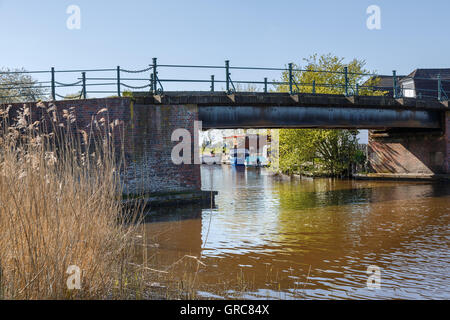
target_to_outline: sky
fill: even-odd
[[[275,1],[257,0],[170,0],[158,1],[54,0],[27,1],[21,0],[0,0],[0,32],[1,36],[0,67],[23,68],[29,70],[68,69],[113,68],[119,65],[127,69],[142,69],[149,65],[153,57],[157,57],[160,64],[186,64],[223,65],[228,58],[233,66],[285,67],[290,61],[302,65],[302,59],[312,54],[331,53],[349,60],[355,58],[366,60],[366,69],[382,74],[391,74],[394,69],[400,74],[408,74],[416,68],[432,67],[437,68],[450,67],[449,59],[450,45],[447,20],[450,9],[450,0],[421,1],[403,0],[314,0],[279,0]],[[210,75],[194,70],[170,70],[160,70],[160,77],[197,78],[207,79]],[[369,30],[366,23],[369,16],[366,9],[373,4],[380,8],[380,29]],[[69,29],[66,24],[69,17],[67,10],[72,4],[80,8],[80,29]],[[232,78],[260,79],[267,75],[271,79],[279,78],[278,74],[234,74]]]
[[[139,68],[148,65],[153,57],[158,57],[161,63],[198,64],[222,64],[227,58],[235,65],[279,67],[291,62],[300,63],[302,58],[314,53],[331,53],[350,59],[355,57],[366,60],[368,69],[390,74],[394,68],[400,73],[408,73],[418,67],[447,67],[450,44],[447,24],[450,0],[421,1],[401,0],[392,1],[376,0],[309,1],[295,0],[266,1],[262,0],[238,0],[216,1],[212,0],[116,1],[94,0],[48,1],[0,0],[0,31],[2,42],[0,65],[11,67],[24,67],[28,69],[73,68],[114,67],[118,65],[131,68]],[[365,12],[370,5],[379,5],[381,12],[381,30],[369,30],[365,24],[369,15]],[[66,11],[70,5],[77,5],[81,11],[81,29],[69,30],[65,24],[69,16]]]

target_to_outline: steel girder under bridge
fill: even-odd
[[[161,104],[165,105],[188,104],[198,106],[198,117],[204,129],[215,128],[219,129],[234,128],[338,128],[361,129],[409,128],[424,129],[438,129],[442,127],[442,116],[448,109],[448,102],[441,102],[436,100],[398,99],[387,97],[376,97],[368,96],[348,97],[341,95],[334,95],[300,94],[292,95],[288,93],[237,93],[229,95],[225,93],[195,92],[170,92],[160,96],[149,96],[137,98],[139,104]]]

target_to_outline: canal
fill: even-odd
[[[242,169],[225,166],[202,166],[202,185],[204,190],[218,190],[215,207],[207,209],[189,206],[160,210],[151,214],[145,229],[149,260],[156,268],[170,271],[170,279],[184,289],[189,288],[197,298],[296,299],[409,299],[450,298],[450,253],[450,185],[439,183],[356,181],[328,179],[292,180],[273,176],[265,169]],[[367,286],[369,265],[380,269],[380,289],[370,289]]]

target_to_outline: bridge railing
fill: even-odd
[[[155,57],[151,64],[141,70],[131,70],[120,67],[101,69],[86,69],[58,70],[53,67],[49,70],[29,71],[22,70],[14,71],[0,71],[0,103],[5,103],[42,100],[79,99],[98,97],[127,95],[131,92],[146,92],[153,95],[160,95],[167,91],[184,91],[239,92],[278,92],[324,94],[342,94],[347,96],[370,95],[389,95],[395,98],[408,97],[427,99],[447,100],[450,89],[450,80],[438,76],[434,78],[411,78],[397,76],[395,71],[389,76],[392,80],[390,85],[380,85],[379,80],[386,76],[375,74],[351,73],[346,66],[341,70],[332,71],[301,69],[291,63],[282,68],[232,66],[228,60],[222,65],[193,65],[159,64]],[[195,70],[195,78],[185,77],[187,69]],[[407,81],[411,79],[416,86],[410,86]],[[317,80],[328,78],[328,82]]]

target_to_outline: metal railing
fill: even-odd
[[[77,93],[70,98],[85,98],[97,95],[108,95],[121,96],[126,92],[143,91],[153,95],[164,95],[164,86],[173,84],[177,84],[178,89],[187,83],[196,85],[195,91],[207,91],[216,92],[218,83],[224,86],[221,90],[229,94],[239,91],[246,91],[239,86],[248,85],[247,91],[259,91],[267,93],[273,91],[283,91],[291,94],[302,93],[310,93],[315,94],[331,92],[347,96],[370,95],[380,95],[381,90],[395,98],[408,97],[437,99],[440,101],[449,100],[446,90],[450,90],[450,80],[443,79],[439,76],[435,78],[418,78],[398,77],[394,70],[392,76],[392,85],[388,87],[371,84],[369,80],[375,82],[383,75],[350,72],[347,67],[337,71],[312,70],[296,68],[294,64],[290,62],[285,68],[249,67],[232,66],[228,59],[223,66],[211,65],[192,65],[158,64],[157,58],[153,58],[152,64],[141,70],[128,70],[119,66],[110,69],[66,70],[57,70],[53,67],[48,71],[0,71],[0,75],[28,74],[40,79],[26,83],[0,82],[0,101],[10,98],[28,98],[26,89],[39,89],[48,93],[47,100],[68,99],[67,90],[77,88]],[[214,71],[206,78],[197,79],[187,78],[161,78],[161,74],[169,69],[181,70],[192,69],[207,71]],[[254,72],[277,73],[273,76],[283,79],[269,81],[267,76],[250,80],[232,80],[232,72]],[[308,73],[328,74],[340,80],[333,83],[321,83],[315,80],[298,83],[299,76]],[[433,81],[425,88],[410,88],[401,86],[399,83],[409,79],[425,81]],[[12,90],[18,91],[11,95],[1,94]],[[199,85],[203,88],[207,85],[207,90],[198,90]],[[223,74],[223,78],[217,76],[218,71]],[[60,78],[71,79],[64,81]],[[66,95],[61,94],[64,90]]]

